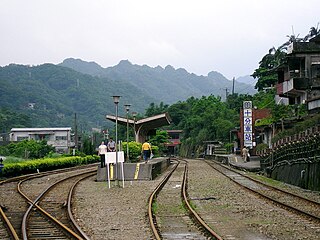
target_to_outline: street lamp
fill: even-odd
[[[135,141],[137,141],[136,138],[136,129],[135,131],[136,120],[137,112],[132,112],[132,115],[134,119],[134,133]]]
[[[115,183],[118,188],[119,186],[118,169],[118,150],[117,146],[118,140],[118,130],[117,126],[118,122],[118,106],[119,100],[121,96],[112,96],[116,107],[116,123],[115,130],[116,134],[115,139],[116,141],[115,145],[116,155],[116,164],[115,166],[116,170]]]
[[[127,121],[127,161],[129,161],[129,143],[128,145],[129,137],[129,122],[128,117],[130,116],[128,116],[131,104],[126,104],[123,106],[125,106]]]

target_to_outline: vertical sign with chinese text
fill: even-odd
[[[252,111],[252,101],[244,101],[243,104],[243,120],[244,138],[244,146],[246,146],[250,148],[252,148],[253,144],[252,138],[253,136],[252,132],[253,134]]]

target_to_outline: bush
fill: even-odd
[[[142,144],[134,141],[130,142],[129,143],[129,156],[130,162],[138,162],[139,160],[140,155],[141,157],[141,152]],[[155,157],[159,155],[159,147],[157,146],[153,146],[152,144],[152,151]],[[127,152],[127,143],[125,142],[124,141],[122,147],[126,158]]]
[[[4,155],[9,155],[22,158],[26,158],[35,159],[44,157],[51,152],[54,151],[54,147],[47,145],[47,141],[36,141],[32,139],[30,140],[24,140],[20,142],[15,143],[11,143],[6,146],[1,147],[1,151],[0,152]]]
[[[256,151],[261,151],[268,148],[268,145],[264,143],[260,143],[262,144],[258,144],[256,147]]]
[[[3,176],[7,177],[11,177],[26,174],[35,173],[38,171],[48,171],[62,168],[66,168],[75,166],[88,164],[97,162],[100,158],[97,156],[86,156],[84,157],[75,156],[71,157],[51,158],[38,159],[25,161],[21,162],[11,163],[5,163],[3,170]]]
[[[317,115],[309,117],[306,120],[296,123],[293,128],[284,130],[284,131],[279,132],[277,135],[276,134],[272,140],[272,143],[276,142],[280,139],[284,138],[288,136],[292,136],[301,132],[304,131],[309,128],[320,124],[320,114],[317,114]]]

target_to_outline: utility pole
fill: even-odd
[[[223,89],[225,90],[226,94],[226,99],[227,101],[228,93],[228,88]]]
[[[77,151],[78,147],[78,140],[77,125],[77,115],[76,112],[74,116],[75,126],[74,130],[75,132],[75,148]]]
[[[233,81],[232,90],[232,95],[234,95],[235,85],[235,77],[233,77]]]

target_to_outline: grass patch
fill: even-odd
[[[255,174],[250,174],[250,178],[251,177],[262,182],[274,187],[281,187],[285,185],[281,182],[264,176]]]
[[[152,204],[152,210],[153,214],[157,214],[159,209],[158,206],[157,202],[155,199]]]
[[[159,213],[163,211],[174,215],[185,214],[186,210],[183,203],[178,204],[180,205],[174,205],[176,204],[171,205],[167,206],[169,205],[163,204],[162,205],[160,204],[158,205],[158,209],[157,207]]]
[[[192,209],[196,210],[197,209],[197,205],[192,201],[189,201],[189,203]]]
[[[16,163],[28,161],[26,160],[25,159],[11,156],[8,156],[8,158],[7,156],[5,160],[3,160],[4,165],[6,163]]]

